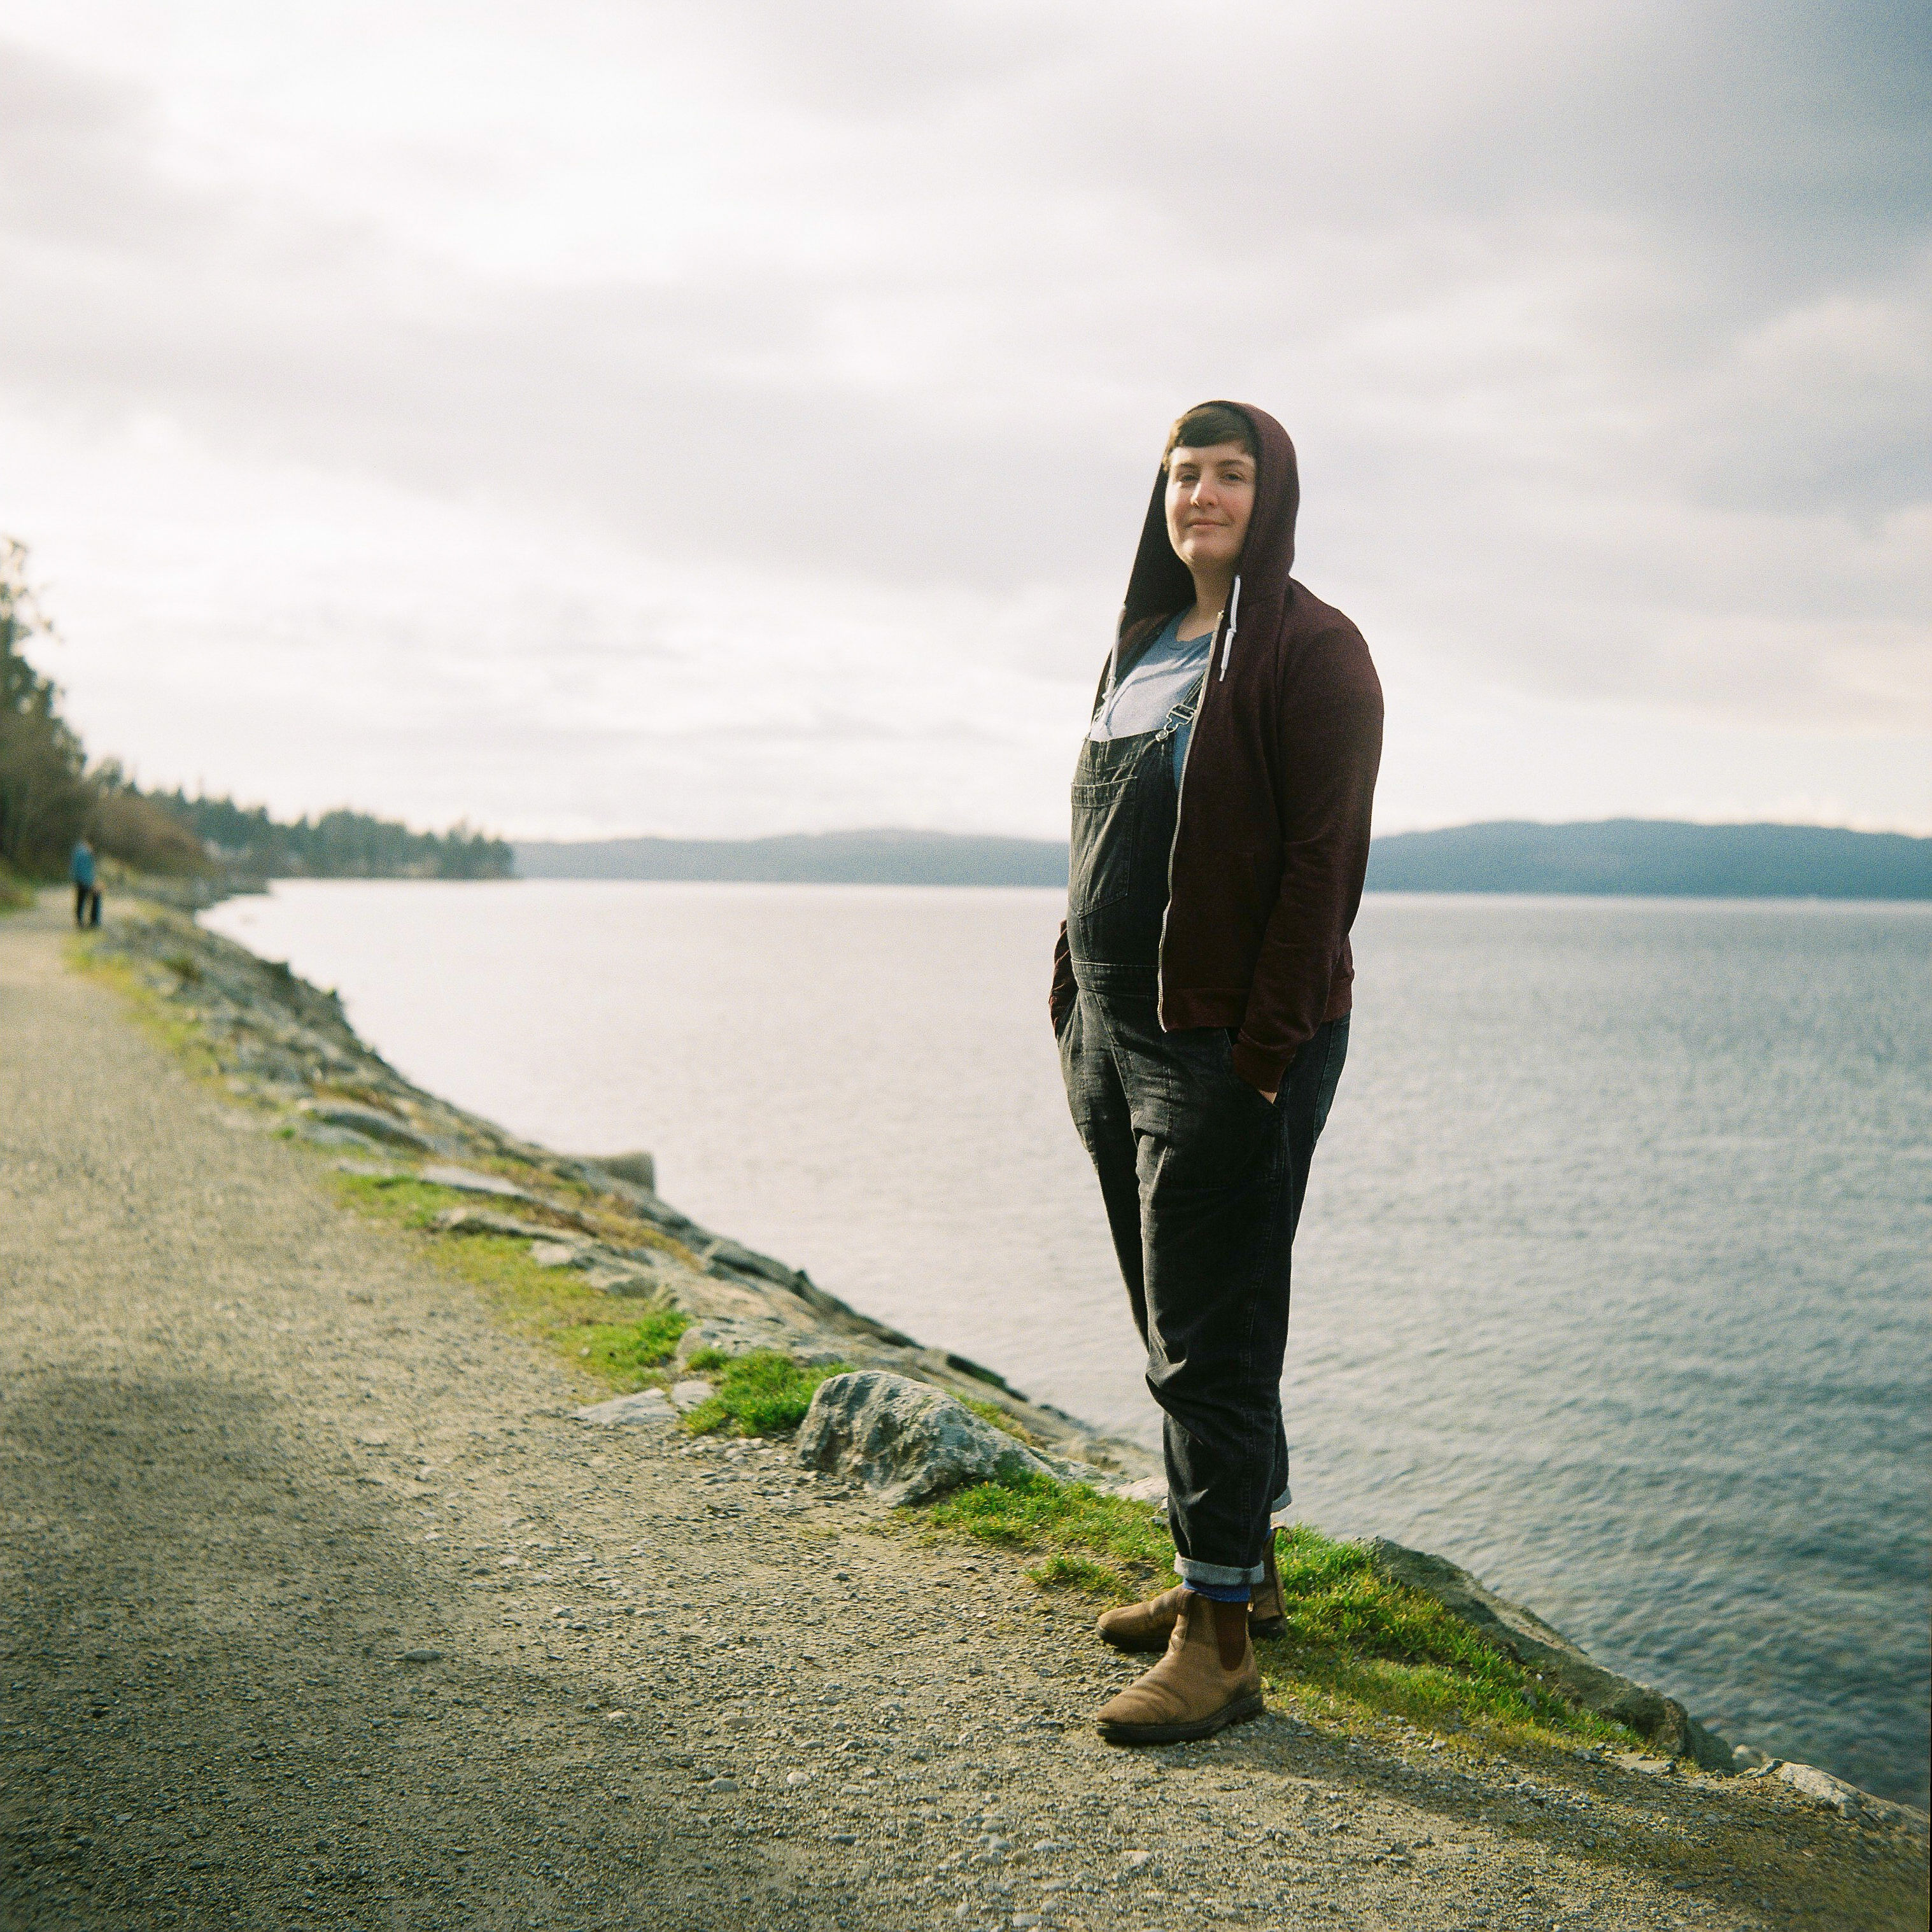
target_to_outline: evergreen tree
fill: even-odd
[[[28,876],[54,876],[64,871],[69,852],[84,826],[91,800],[81,742],[58,713],[56,686],[37,671],[24,655],[23,646],[31,637],[52,634],[32,595],[26,571],[27,548],[15,539],[0,536],[0,864]]]
[[[445,834],[417,832],[402,824],[343,808],[279,823],[263,807],[242,808],[231,800],[140,791],[112,759],[88,771],[82,742],[59,715],[58,688],[29,663],[22,648],[30,638],[54,634],[31,591],[25,544],[0,536],[0,871],[45,879],[64,875],[74,843],[85,833],[100,853],[142,873],[190,874],[218,866],[256,877],[410,877],[464,879],[510,877],[514,868],[512,847],[460,824]]]

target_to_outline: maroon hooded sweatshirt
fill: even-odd
[[[1276,1090],[1295,1051],[1322,1023],[1350,1011],[1353,968],[1348,935],[1364,882],[1383,719],[1382,692],[1364,641],[1352,622],[1290,577],[1300,489],[1294,448],[1282,427],[1260,409],[1230,404],[1252,424],[1259,452],[1255,502],[1228,604],[1215,630],[1205,686],[1184,765],[1159,964],[1159,1018],[1167,1031],[1216,1025],[1238,1030],[1232,1060],[1239,1076],[1264,1091]],[[1157,475],[1117,633],[1095,707],[1175,613],[1192,607],[1195,586],[1167,535],[1164,470]],[[1064,922],[1056,950],[1050,1006],[1056,1031],[1076,994]]]

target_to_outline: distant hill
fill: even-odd
[[[517,871],[525,878],[803,883],[1029,886],[1064,887],[1067,879],[1067,850],[1063,843],[1010,838],[898,830],[864,830],[742,840],[680,840],[645,838],[584,842],[523,842],[514,846]]]
[[[1779,824],[1708,826],[1670,821],[1618,820],[1553,826],[1511,820],[1385,837],[1374,842],[1367,879],[1372,891],[1905,899],[1932,899],[1932,838]],[[635,838],[584,842],[523,842],[514,847],[517,872],[530,878],[1064,886],[1068,868],[1066,848],[1056,842],[879,830],[735,841]]]
[[[1374,842],[1366,878],[1369,890],[1382,891],[1713,897],[1810,897],[1845,899],[1932,899],[1932,838],[1773,824],[1716,825],[1627,819],[1554,825],[1510,820],[1393,836]]]
[[[1516,820],[1378,838],[1369,858],[1369,890],[1396,892],[1581,892],[1717,898],[1932,898],[1932,839],[1809,825],[1685,825],[1662,819],[1618,818],[1588,825],[1536,825]],[[516,847],[517,871],[526,879],[712,879],[781,884],[932,886],[1065,886],[1067,848],[1048,838],[992,838],[947,832],[821,832],[771,838],[611,838],[525,841]]]

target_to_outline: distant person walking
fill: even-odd
[[[1270,1517],[1288,1503],[1288,1456],[1280,1396],[1289,1316],[1291,1248],[1310,1167],[1346,1057],[1353,969],[1348,935],[1363,886],[1382,735],[1382,694],[1365,644],[1353,623],[1291,578],[1299,485],[1294,446],[1279,423],[1256,408],[1217,401],[1188,411],[1171,432],[1075,778],[1068,914],[1055,953],[1050,1004],[1072,1114],[1094,1164],[1163,1428],[1168,1510],[1180,1586],[1100,1620],[1100,1634],[1120,1648],[1166,1654],[1097,1714],[1102,1736],[1124,1744],[1199,1738],[1261,1713],[1263,1696],[1250,1635],[1278,1630],[1283,1614]]]
[[[85,837],[76,841],[70,860],[70,877],[75,889],[75,921],[76,926],[98,926],[100,920],[101,895],[97,880],[96,856]]]

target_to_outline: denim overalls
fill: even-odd
[[[1313,1153],[1346,1053],[1347,1019],[1328,1022],[1295,1054],[1272,1104],[1232,1071],[1231,1034],[1220,1027],[1165,1032],[1157,1017],[1159,958],[1179,798],[1171,751],[1174,734],[1195,716],[1206,673],[1156,732],[1083,743],[1075,776],[1066,937],[1078,996],[1058,1032],[1062,1067],[1073,1118],[1096,1168],[1117,1256],[1148,1357],[1147,1385],[1163,1412],[1169,1517],[1183,1578],[1223,1587],[1258,1582],[1270,1514],[1288,1502],[1288,1458],[1280,1395],[1288,1317],[1290,1251]]]

